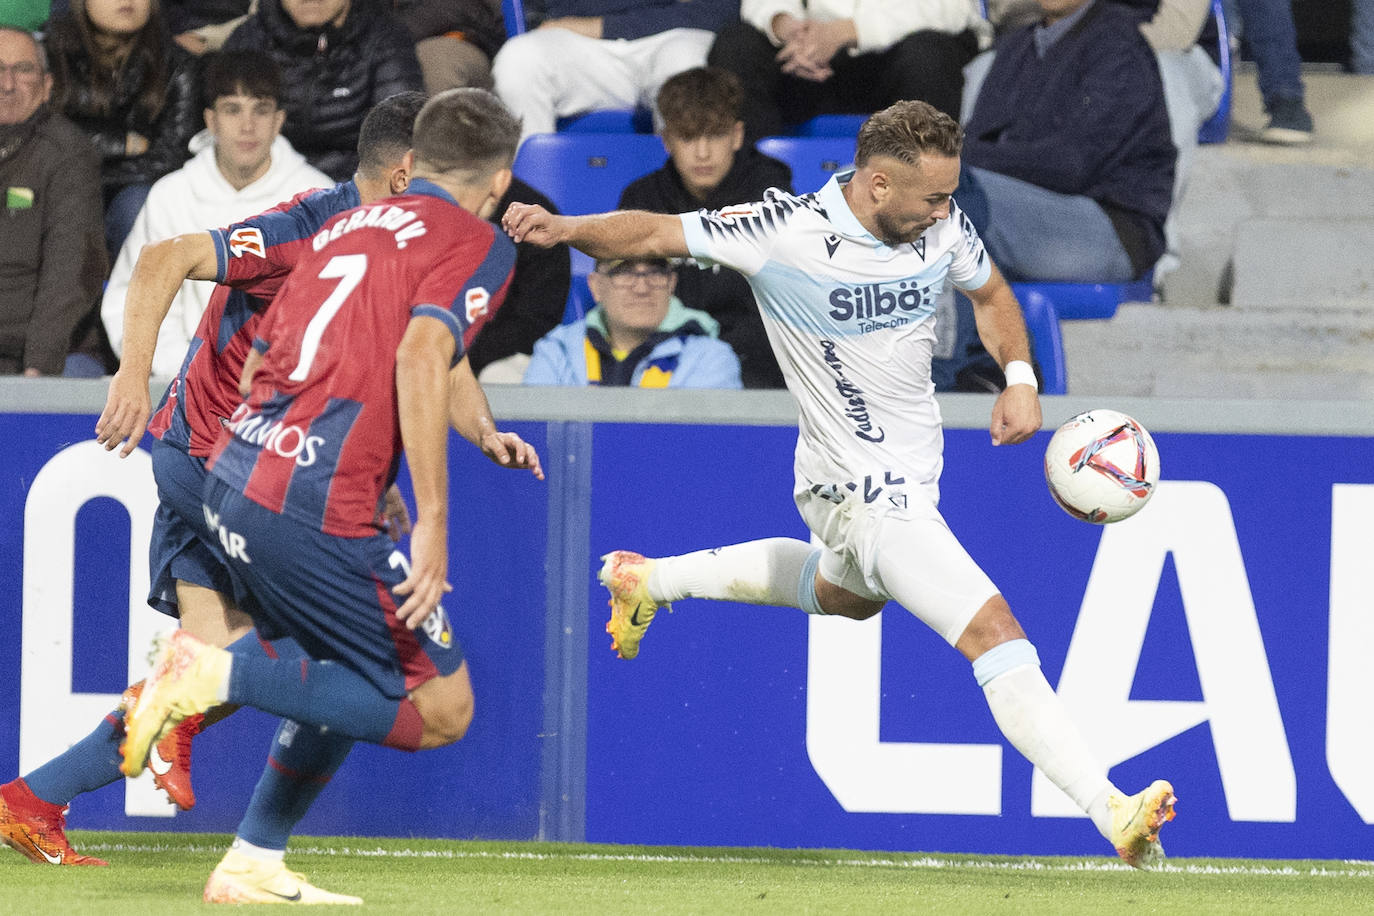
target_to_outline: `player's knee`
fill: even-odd
[[[999,593],[987,600],[974,615],[954,645],[971,662],[993,648],[1013,640],[1025,640],[1026,634],[1011,612],[1006,601]]]
[[[441,747],[456,742],[465,735],[473,719],[475,702],[469,682],[464,671],[459,674],[429,682],[412,693],[412,701],[420,713],[424,726],[421,742],[421,748]]]
[[[838,585],[831,583],[818,573],[814,578],[816,599],[823,613],[832,616],[839,616],[856,620],[866,620],[880,612],[886,602],[860,596]]]

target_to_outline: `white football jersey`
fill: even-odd
[[[864,477],[935,488],[942,464],[941,420],[930,377],[936,301],[947,277],[961,289],[978,289],[990,278],[991,263],[971,222],[952,202],[950,216],[935,223],[914,242],[891,248],[864,229],[847,205],[841,189],[854,172],[837,173],[819,192],[798,197],[771,188],[761,202],[681,215],[688,248],[698,262],[735,268],[749,280],[788,387],[801,407],[796,458],[797,486],[864,481]]]

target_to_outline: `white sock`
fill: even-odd
[[[668,603],[690,597],[786,607],[798,607],[798,588],[807,560],[816,549],[806,542],[789,538],[769,538],[719,548],[659,559],[649,578],[648,591],[657,602]]]
[[[247,857],[265,861],[284,861],[284,850],[277,850],[260,847],[253,844],[236,836],[231,845],[231,849]]]
[[[1107,796],[1118,791],[1108,780],[1105,770],[1087,745],[1077,727],[1071,722],[1059,698],[1050,687],[1038,665],[1021,665],[995,677],[983,687],[988,704],[1001,731],[1014,747],[1085,811],[1103,836],[1110,839],[1111,813],[1107,805]]]

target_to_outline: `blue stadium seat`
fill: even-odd
[[[1151,271],[1142,279],[1128,283],[1115,284],[1109,283],[1028,282],[1012,282],[1012,287],[1018,299],[1024,304],[1030,297],[1043,298],[1052,303],[1057,317],[1065,319],[1105,319],[1113,317],[1122,302],[1134,301],[1149,302],[1153,294],[1153,275]]]
[[[807,137],[856,137],[859,129],[867,118],[867,114],[823,114],[812,118],[796,127],[791,133],[796,136]]]
[[[557,119],[557,132],[598,133],[633,133],[650,134],[654,133],[652,112],[648,109],[639,107],[631,109],[605,109]]]
[[[1218,43],[1218,63],[1223,81],[1223,91],[1216,111],[1199,129],[1198,141],[1202,144],[1226,142],[1229,130],[1232,97],[1233,67],[1229,30],[1224,13],[1224,0],[1212,0],[1212,15],[1216,24]]]
[[[546,195],[562,213],[573,215],[605,212],[616,209],[621,192],[633,180],[660,167],[667,157],[659,137],[651,134],[616,134],[560,133],[531,135],[522,142],[513,165],[514,174]],[[572,255],[573,285],[565,313],[565,321],[580,317],[591,300],[585,289],[585,276],[594,266],[593,259],[574,249]]]
[[[506,34],[508,38],[524,33],[527,29],[525,14],[523,6],[523,0],[502,0],[502,11]]]
[[[1065,359],[1059,318],[1052,300],[1034,289],[1022,293],[1019,289],[1018,294],[1028,332],[1032,338],[1035,356],[1040,368],[1042,377],[1042,394],[1065,394],[1067,390]]]
[[[844,137],[828,136],[796,137],[770,137],[761,139],[756,146],[765,154],[781,160],[791,167],[793,188],[800,194],[813,192],[820,189],[836,171],[840,171],[852,165],[855,148],[855,138],[852,134]]]

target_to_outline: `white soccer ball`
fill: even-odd
[[[1146,504],[1159,481],[1160,463],[1157,448],[1146,429],[1129,416],[1110,409],[1094,409],[1070,418],[1053,435],[1047,447],[1044,462],[1046,480],[1051,494],[1058,505],[1075,518],[1095,524],[1117,522],[1134,514]]]

